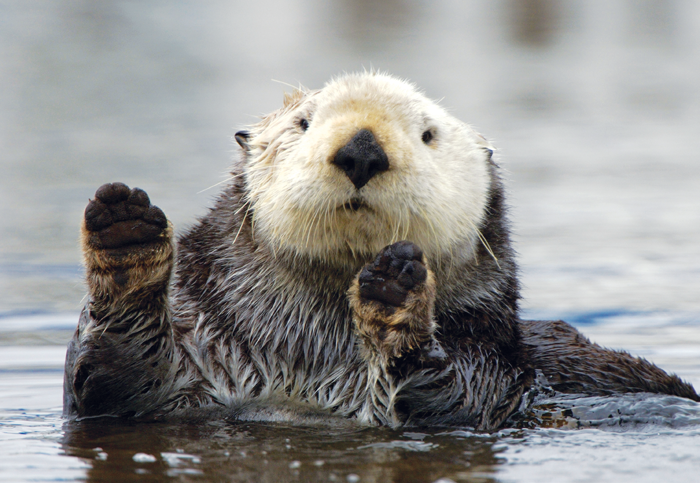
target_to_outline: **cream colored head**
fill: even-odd
[[[283,107],[252,127],[248,142],[249,156],[245,171],[256,239],[262,238],[274,248],[327,260],[367,259],[389,243],[408,239],[421,247],[429,259],[451,253],[455,247],[474,246],[478,228],[483,218],[490,182],[488,163],[490,146],[478,133],[452,116],[405,81],[376,72],[340,76],[318,91],[297,91],[287,97]],[[333,163],[336,153],[362,129],[371,131],[387,157],[389,166],[358,189],[342,169]]]

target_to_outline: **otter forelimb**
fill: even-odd
[[[174,353],[168,292],[173,263],[172,229],[162,211],[151,204],[147,194],[138,188],[130,189],[121,182],[101,186],[86,208],[82,231],[82,241],[89,298],[81,316],[77,331],[68,349],[64,387],[64,414],[81,416],[114,415],[142,416],[164,406],[171,389]]]

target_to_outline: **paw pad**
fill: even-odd
[[[101,186],[95,194],[95,199],[90,201],[85,211],[85,228],[91,233],[90,242],[98,248],[117,248],[128,245],[148,243],[156,239],[167,227],[167,219],[162,211],[157,207],[152,205],[146,192],[138,188],[131,189],[123,183],[112,183]]]
[[[424,282],[427,277],[427,270],[422,261],[422,252],[418,246],[408,241],[401,241],[384,248],[373,262],[364,267],[359,277],[360,295],[363,299],[374,300],[395,307],[401,306],[405,300],[410,290]]]

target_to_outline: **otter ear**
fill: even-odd
[[[239,145],[244,151],[248,152],[250,149],[248,142],[248,141],[250,137],[250,133],[247,131],[241,130],[243,131],[238,131],[234,136],[236,141]]]
[[[495,148],[480,134],[476,133],[477,137],[476,138],[476,142],[479,147],[484,151],[487,157],[487,161],[492,165],[497,166],[493,160],[493,156]]]
[[[493,159],[494,149],[491,147],[485,147],[483,148],[485,152],[487,157],[487,161],[492,165],[498,168],[499,166]]]

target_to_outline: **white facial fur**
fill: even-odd
[[[473,247],[484,213],[490,182],[488,166],[488,142],[470,127],[453,117],[406,82],[384,74],[364,73],[343,76],[331,81],[320,91],[298,91],[287,97],[283,108],[268,116],[251,128],[250,160],[245,169],[256,239],[262,238],[274,248],[329,261],[349,260],[374,256],[384,246],[400,240],[409,240],[417,244],[430,259],[450,254],[455,247]],[[342,169],[331,163],[335,155],[361,129],[370,129],[388,157],[389,170],[375,175],[358,191]],[[434,138],[427,145],[421,137],[429,130]],[[348,207],[353,200],[365,205],[357,211]],[[309,123],[305,132],[302,118]]]

